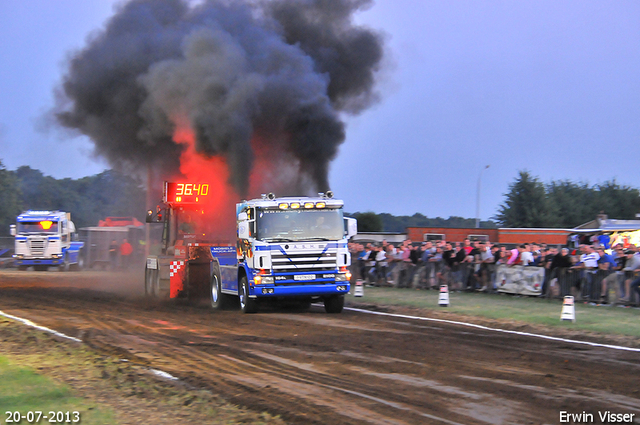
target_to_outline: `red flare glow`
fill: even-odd
[[[209,195],[204,203],[196,206],[185,206],[182,214],[188,214],[196,229],[197,240],[212,242],[230,242],[235,236],[235,203],[240,199],[227,182],[229,175],[228,167],[225,159],[219,156],[207,157],[195,151],[195,134],[188,126],[181,125],[176,128],[173,138],[175,142],[185,147],[180,157],[180,171],[182,175],[177,181],[185,180],[191,182],[209,183]]]

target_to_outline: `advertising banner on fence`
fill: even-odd
[[[502,292],[523,295],[540,295],[542,290],[542,286],[544,279],[545,269],[540,267],[518,266],[513,266],[499,265],[496,272],[496,283],[498,292]]]

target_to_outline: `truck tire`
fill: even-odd
[[[210,290],[210,299],[211,305],[213,309],[224,310],[228,309],[232,306],[233,298],[236,298],[222,292],[221,280],[218,274],[214,271],[211,277]]]
[[[18,266],[18,270],[21,271],[26,271],[28,267],[29,266],[20,265],[22,266]]]
[[[343,309],[344,305],[344,295],[340,295],[336,296],[328,297],[324,300],[325,311],[332,314],[337,313],[341,313]]]
[[[249,292],[247,276],[243,276],[240,280],[240,288],[239,290],[240,304],[242,312],[247,314],[256,313],[258,310],[258,305],[257,300],[248,297]]]
[[[58,266],[59,271],[64,272],[68,272],[70,269],[70,264],[67,262],[66,255],[63,263]]]
[[[84,252],[81,250],[78,255],[77,263],[76,263],[71,266],[71,270],[76,271],[82,271],[80,270],[84,269]]]

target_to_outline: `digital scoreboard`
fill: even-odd
[[[209,184],[205,183],[181,182],[183,183],[169,182],[165,182],[164,185],[163,202],[171,204],[196,204],[204,202],[209,196]]]

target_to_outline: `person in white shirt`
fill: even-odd
[[[585,245],[585,253],[580,256],[580,263],[582,263],[584,268],[591,269],[596,269],[598,266],[598,261],[600,258],[599,254],[597,253],[592,245]]]
[[[387,272],[388,264],[385,249],[382,247],[378,249],[375,259],[377,266],[377,278],[374,284],[376,286],[380,286],[381,279],[385,279],[384,280],[385,287],[387,284]]]
[[[534,261],[534,259],[533,255],[531,251],[531,246],[527,244],[525,245],[521,245],[519,251],[520,249],[520,261],[521,265],[525,266],[529,265],[533,265]]]
[[[583,252],[578,263],[571,268],[577,269],[581,269],[580,278],[576,286],[577,290],[581,290],[581,294],[588,295],[591,291],[594,275],[590,270],[597,270],[598,264],[600,257],[592,245],[581,245],[580,248]],[[585,287],[582,285],[583,281],[587,286]],[[579,295],[577,298],[581,298]]]

